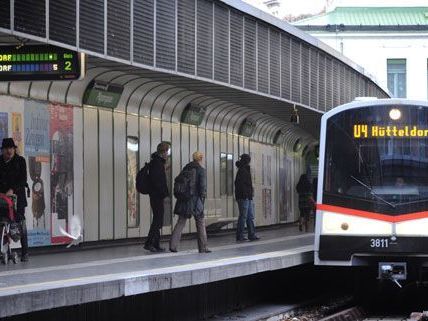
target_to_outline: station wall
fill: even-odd
[[[0,95],[0,138],[13,136],[19,147],[19,152],[27,161],[29,186],[32,191],[26,215],[30,246],[58,245],[67,241],[58,230],[60,226],[69,231],[74,217],[78,218],[83,227],[85,242],[140,237],[148,235],[151,217],[148,196],[138,194],[135,189],[135,177],[138,170],[147,161],[159,142],[164,141],[171,143],[171,152],[167,170],[170,184],[184,165],[190,161],[192,152],[198,150],[205,154],[205,166],[207,170],[208,193],[206,203],[206,215],[207,225],[223,218],[238,216],[237,206],[233,196],[234,180],[236,172],[235,163],[241,153],[249,153],[252,157],[252,169],[255,188],[256,226],[268,225],[294,221],[298,219],[297,199],[295,185],[300,175],[306,168],[302,153],[286,150],[284,146],[264,143],[238,135],[212,129],[171,122],[116,110],[86,106],[80,107]],[[172,213],[174,198],[166,200],[165,223],[162,234],[170,234],[176,218]],[[194,222],[189,222],[185,232],[195,232]]]

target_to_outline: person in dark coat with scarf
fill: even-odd
[[[170,147],[169,143],[162,142],[157,147],[157,151],[152,154],[151,158],[149,171],[150,185],[150,193],[149,191],[150,203],[153,214],[153,218],[147,239],[143,248],[152,252],[163,252],[166,250],[160,247],[160,231],[163,225],[164,213],[164,199],[170,195],[168,190],[165,166],[166,161]]]
[[[207,238],[204,217],[204,203],[205,201],[207,188],[206,183],[206,170],[201,166],[203,162],[203,154],[200,152],[195,152],[192,156],[193,160],[183,168],[183,171],[194,171],[192,176],[193,178],[190,184],[190,192],[191,196],[189,200],[183,200],[177,199],[174,211],[179,217],[172,234],[170,244],[170,252],[177,252],[178,243],[180,242],[182,231],[188,219],[194,216],[196,225],[198,238],[198,247],[199,253],[208,253],[212,252],[207,247]]]
[[[237,241],[244,241],[248,240],[254,241],[259,239],[255,232],[254,219],[254,201],[253,203],[254,191],[252,181],[250,165],[251,159],[250,155],[246,154],[242,154],[239,161],[235,162],[238,169],[235,180],[235,198],[238,204],[239,210],[239,215],[237,227],[236,238]],[[245,223],[247,227],[248,239],[244,236]]]
[[[27,207],[27,202],[25,190],[27,186],[27,170],[25,158],[17,154],[16,149],[17,147],[12,138],[5,138],[2,142],[1,150],[2,154],[0,158],[0,193],[11,195],[15,194],[17,197],[16,221],[18,222],[21,236],[21,261],[28,261],[28,244],[27,231],[25,217],[25,207]]]
[[[297,192],[299,196],[299,209],[300,213],[299,224],[299,230],[302,231],[304,225],[306,231],[308,231],[308,225],[310,214],[314,208],[314,201],[312,191],[312,186],[306,174],[302,174],[296,187]]]

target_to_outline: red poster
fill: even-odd
[[[62,227],[65,231],[69,231],[69,220],[73,213],[73,107],[69,105],[49,104],[50,122],[50,128],[49,132],[51,160],[50,169],[50,175],[51,193],[50,197],[51,213],[51,238],[52,244],[63,243],[69,240],[60,233],[59,228]]]

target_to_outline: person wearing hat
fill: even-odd
[[[12,138],[4,138],[1,146],[0,167],[0,192],[9,195],[15,194],[17,197],[17,203],[16,220],[19,224],[21,235],[21,261],[28,261],[28,245],[27,232],[25,218],[25,208],[27,204],[25,189],[27,185],[27,171],[25,158],[17,154],[16,149],[17,147]]]
[[[254,201],[253,203],[254,191],[252,181],[250,165],[251,159],[250,155],[246,154],[242,154],[239,161],[235,162],[238,169],[235,181],[235,198],[238,204],[239,211],[239,215],[236,234],[236,239],[238,242],[248,240],[255,241],[259,239],[255,232],[254,219]],[[245,224],[247,227],[248,237],[247,239],[244,235]]]

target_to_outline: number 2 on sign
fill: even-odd
[[[70,61],[65,61],[65,71],[72,71],[71,65],[72,67],[72,62]]]
[[[388,248],[389,244],[388,243],[388,239],[371,239],[370,242],[370,247],[373,248]]]

